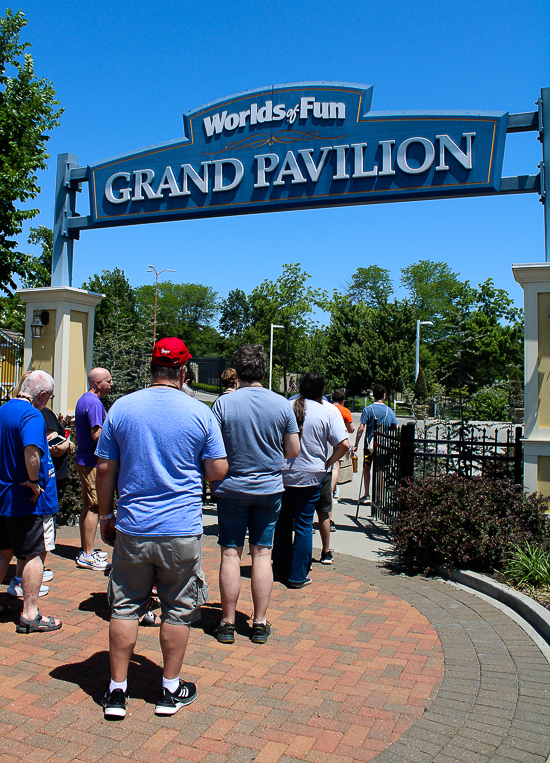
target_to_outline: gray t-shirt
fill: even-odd
[[[272,495],[283,491],[282,470],[284,461],[283,448],[283,435],[299,433],[292,407],[286,399],[262,387],[244,387],[229,394],[221,396],[214,404],[212,410],[220,426],[227,454],[229,468],[225,479],[213,483],[213,492],[219,496],[234,496],[255,494]]]
[[[342,417],[335,407],[329,404],[322,405],[315,401],[309,399],[305,401],[306,407],[300,454],[295,458],[285,460],[285,465],[283,471],[283,479],[285,487],[305,487],[319,484],[323,479],[326,473],[325,465],[329,455],[329,444],[334,447],[347,438],[347,432]]]

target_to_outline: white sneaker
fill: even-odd
[[[7,589],[7,593],[12,596],[23,599],[23,591],[22,584],[17,582],[14,577],[10,583]],[[49,586],[41,585],[39,592],[39,596],[42,597],[48,594],[49,590]]]
[[[102,559],[108,559],[108,553],[100,550],[99,549],[95,549],[92,553]],[[80,555],[84,555],[84,553],[82,549],[80,549],[79,554]]]
[[[44,569],[43,571],[43,575],[42,582],[44,583],[49,582],[53,580],[54,574],[52,570],[48,569]]]
[[[87,556],[82,552],[76,558],[76,566],[86,569],[99,570],[104,570],[111,565],[103,558],[102,558],[94,552],[91,555]]]
[[[337,501],[338,501],[340,493],[339,488],[338,486],[337,486],[334,491],[333,495],[333,499]]]

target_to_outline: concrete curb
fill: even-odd
[[[436,567],[436,573],[443,578],[467,586],[501,602],[509,607],[518,614],[537,631],[540,636],[550,645],[550,611],[526,595],[515,590],[504,584],[500,583],[485,575],[471,571],[454,569],[450,570],[442,566]]]

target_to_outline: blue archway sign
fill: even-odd
[[[538,112],[510,116],[507,112],[371,112],[372,86],[327,82],[307,82],[273,86],[234,95],[185,114],[182,138],[82,167],[75,156],[66,154],[59,156],[52,285],[72,285],[72,242],[82,230],[132,224],[323,207],[537,191],[541,187],[539,175],[501,178],[506,132],[539,128]],[[76,214],[76,193],[87,180],[89,187],[90,211],[86,216]]]

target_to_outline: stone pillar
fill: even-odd
[[[53,412],[73,415],[77,400],[87,389],[87,374],[93,366],[93,351],[94,317],[95,308],[105,295],[67,286],[59,286],[31,289],[20,289],[16,291],[26,303],[24,362],[24,370],[44,370],[51,374],[55,381],[55,397],[53,402]],[[33,319],[33,312],[38,309],[49,313],[49,322],[44,327],[40,338],[32,338],[30,325]]]
[[[524,448],[524,486],[528,492],[539,492],[550,497],[550,263],[533,263],[512,266],[515,279],[524,288],[525,336],[525,415],[523,444]]]

